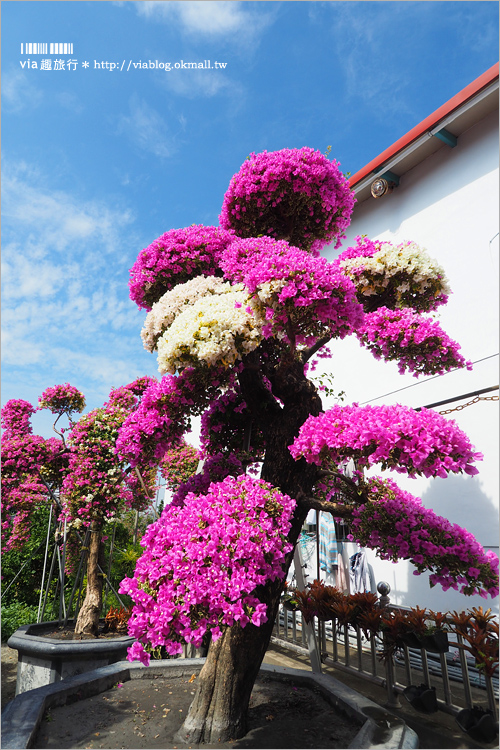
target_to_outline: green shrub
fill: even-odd
[[[2,642],[6,642],[11,635],[21,626],[27,624],[35,623],[37,618],[38,610],[38,606],[25,604],[21,602],[17,602],[1,607],[1,638]]]

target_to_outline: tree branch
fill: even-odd
[[[308,508],[318,510],[329,513],[336,517],[344,518],[348,519],[352,517],[352,508],[344,505],[313,497],[308,497],[303,499]]]
[[[325,336],[320,339],[314,344],[306,350],[303,351],[301,355],[304,364],[320,349],[332,339],[331,335]]]

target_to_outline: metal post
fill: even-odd
[[[42,606],[42,610],[41,610],[39,622],[43,621],[43,618],[45,610],[50,584],[50,580],[51,580],[55,563],[57,544],[54,549],[53,556],[52,555],[51,565],[49,573],[47,580],[47,586]]]
[[[388,700],[387,699],[386,707],[391,708],[402,708],[395,688],[395,674],[393,656],[391,655],[386,658],[385,664],[386,672],[386,684]],[[384,634],[384,650],[386,650],[385,638]]]
[[[316,639],[313,627],[302,618],[302,628],[306,636],[311,664],[312,671],[316,673],[321,673],[321,662]],[[302,559],[299,545],[297,545],[294,552],[294,565],[297,582],[297,586],[299,590],[305,590],[305,583],[302,566]]]
[[[48,526],[46,544],[42,577],[40,592],[39,604],[37,616],[37,623],[41,622],[40,617],[42,603],[44,583],[48,557],[48,551],[51,528],[53,509],[52,503],[50,507],[49,519]]]
[[[103,612],[107,611],[106,610],[106,604],[109,588],[109,581],[111,573],[112,559],[114,550],[114,546],[116,531],[116,520],[113,525],[113,532],[110,547],[108,565],[108,570],[106,578],[106,582],[104,595]]]

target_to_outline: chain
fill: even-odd
[[[446,415],[456,411],[460,411],[467,407],[480,401],[499,401],[499,395],[495,395],[493,396],[485,396],[487,397],[480,396],[476,396],[470,401],[466,403],[450,409],[444,410],[439,412],[440,415]]]

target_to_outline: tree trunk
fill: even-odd
[[[85,599],[79,612],[75,627],[75,635],[98,636],[99,620],[102,608],[103,576],[99,569],[99,564],[103,569],[103,546],[101,542],[102,536],[102,525],[95,521],[92,524],[90,537],[89,552],[87,563],[87,583]]]
[[[257,588],[254,593],[267,607],[268,620],[259,627],[249,624],[244,629],[238,624],[226,629],[219,640],[211,644],[206,661],[197,680],[198,687],[186,719],[176,737],[178,741],[192,744],[226,742],[240,738],[246,733],[246,718],[252,690],[270,640],[283,588],[283,578]],[[313,384],[304,377],[302,362],[289,360],[273,381],[273,392],[284,403],[282,408],[271,402],[268,390],[263,387],[256,367],[240,373],[240,382],[244,398],[252,413],[252,417],[258,421],[266,438],[266,455],[261,477],[298,501],[287,540],[295,547],[308,511],[306,497],[310,495],[317,476],[317,467],[307,464],[304,459],[294,462],[288,449],[302,424],[310,414],[318,415],[321,410],[321,401]],[[285,577],[293,557],[293,548],[286,557],[284,568]]]
[[[262,602],[266,602],[268,620],[258,627],[250,623],[244,628],[237,624],[225,630],[219,640],[210,644],[206,661],[198,677],[198,688],[184,723],[176,736],[176,740],[190,745],[195,744],[226,742],[240,738],[246,734],[248,708],[252,690],[271,637],[283,587],[283,580],[277,580],[257,588],[254,592]],[[287,571],[293,557],[293,551],[286,556],[286,567]]]

